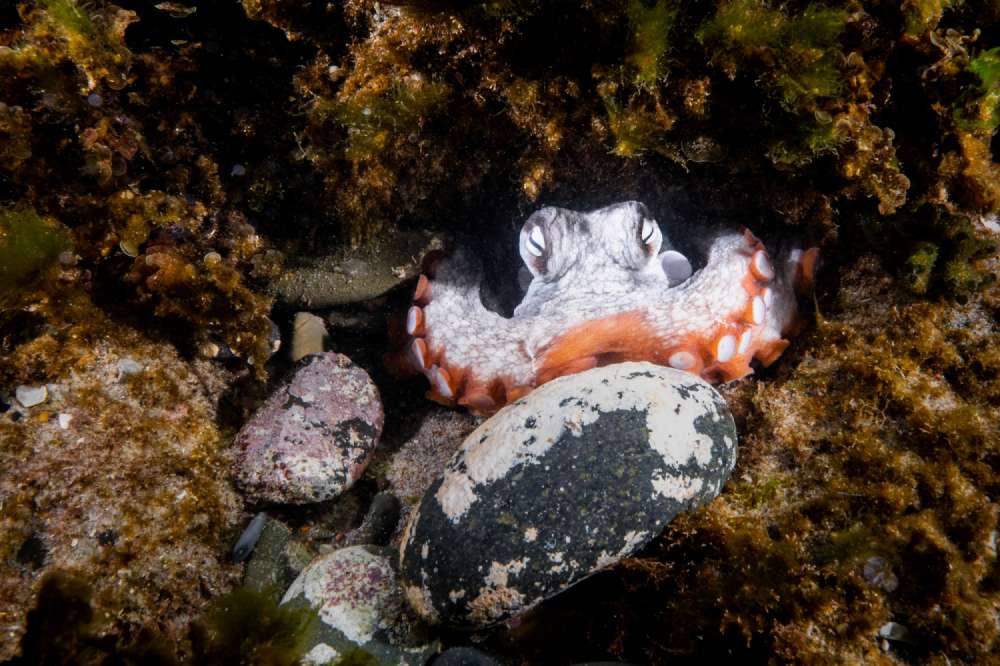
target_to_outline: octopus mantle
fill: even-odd
[[[520,233],[520,254],[532,276],[527,292],[510,319],[484,308],[479,293],[482,271],[476,258],[463,251],[426,261],[406,319],[408,363],[427,377],[432,387],[428,397],[448,405],[461,404],[478,413],[489,413],[556,377],[622,361],[647,361],[688,371],[714,382],[732,381],[750,373],[753,358],[765,366],[774,362],[789,344],[784,336],[796,325],[797,296],[810,288],[817,250],[792,250],[775,265],[760,241],[747,230],[720,235],[710,242],[705,267],[693,272],[687,258],[669,247],[659,227],[641,203],[625,202],[587,213],[547,207],[531,215]]]

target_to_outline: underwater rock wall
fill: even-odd
[[[303,3],[286,0],[143,2],[136,0],[24,0],[0,5],[0,377],[4,396],[45,387],[46,401],[0,413],[0,599],[0,660],[39,646],[21,641],[33,603],[80,586],[42,576],[57,567],[89,580],[87,636],[97,655],[165,635],[168,653],[187,654],[186,623],[239,577],[226,552],[243,508],[219,461],[231,435],[215,406],[250,374],[264,381],[272,348],[271,300],[286,258],[325,257],[366,242],[393,244],[398,228],[510,236],[514,222],[545,203],[581,209],[637,198],[676,220],[749,222],[773,236],[800,235],[821,243],[827,270],[820,276],[817,325],[800,338],[777,369],[726,390],[745,445],[730,488],[712,506],[677,520],[654,547],[553,607],[578,619],[552,650],[652,662],[721,652],[759,658],[988,660],[997,649],[995,607],[1000,597],[995,548],[1000,395],[1000,303],[995,278],[1000,197],[1000,6],[985,0],[838,1],[823,2],[597,0],[576,4],[536,0]],[[521,655],[554,656],[532,643],[530,620],[513,632]],[[875,639],[889,621],[908,628],[908,642]],[[195,360],[205,347],[227,350],[225,364]]]

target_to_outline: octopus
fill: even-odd
[[[617,362],[646,361],[693,373],[714,383],[734,381],[753,372],[752,361],[768,367],[783,353],[799,324],[797,298],[811,288],[818,249],[791,248],[775,263],[761,242],[747,229],[722,233],[710,240],[705,266],[693,271],[690,259],[675,249],[643,203],[628,201],[585,213],[545,206],[526,219],[519,236],[519,253],[531,278],[525,294],[509,318],[485,307],[479,293],[483,276],[479,261],[468,250],[426,258],[406,318],[405,361],[430,381],[429,398],[447,405],[462,405],[479,414],[489,414],[554,378]]]

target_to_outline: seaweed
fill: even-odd
[[[240,587],[215,599],[202,620],[192,627],[195,663],[207,664],[232,663],[281,666],[297,664],[305,652],[307,638],[320,618],[312,608],[291,609],[279,605],[275,594],[270,590],[261,590],[245,587]]]
[[[0,307],[19,290],[24,288],[43,271],[55,263],[60,254],[72,246],[66,229],[54,220],[41,218],[33,209],[0,209]]]

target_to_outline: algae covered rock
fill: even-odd
[[[394,551],[368,546],[352,546],[318,557],[306,567],[285,593],[282,605],[289,608],[312,608],[318,612],[320,621],[309,638],[304,662],[310,664],[324,664],[354,655],[366,655],[375,662],[421,666],[435,650],[433,645],[422,642],[419,638],[418,627],[407,616],[394,567]]]
[[[226,544],[240,517],[241,500],[226,478],[223,437],[217,424],[216,398],[229,380],[225,372],[209,363],[185,361],[170,345],[153,341],[127,326],[111,321],[82,294],[65,292],[57,302],[41,302],[31,311],[42,325],[27,326],[18,332],[23,341],[0,363],[0,385],[12,387],[24,383],[47,387],[47,400],[26,408],[15,407],[0,414],[0,506],[0,662],[39,645],[52,657],[62,654],[70,664],[86,661],[45,629],[44,612],[30,613],[48,595],[62,599],[69,594],[56,579],[85,580],[71,595],[90,619],[87,623],[56,602],[57,629],[110,652],[131,646],[143,627],[157,626],[160,637],[182,651],[189,621],[199,615],[212,597],[223,593],[238,580],[239,567],[228,561]],[[141,373],[123,376],[119,365],[128,358],[144,367]]]
[[[447,466],[444,475],[430,487],[408,525],[401,547],[401,570],[409,602],[425,618],[451,625],[481,627],[505,620],[626,557],[656,537],[676,514],[707,502],[719,493],[736,461],[736,429],[724,400],[707,382],[683,372],[646,363],[622,363],[556,379],[497,413],[470,435]]]
[[[332,499],[351,486],[361,476],[380,437],[383,421],[383,412],[377,389],[365,372],[344,356],[330,352],[306,357],[287,383],[277,390],[254,415],[235,438],[235,476],[247,494],[256,499],[285,503],[307,503]]]

